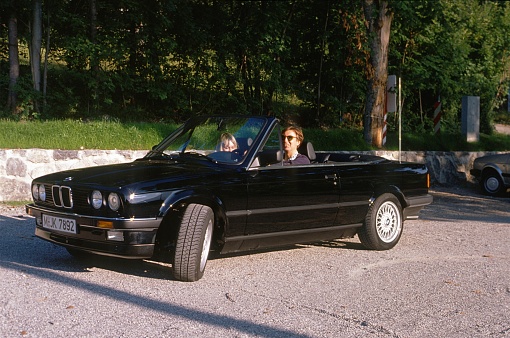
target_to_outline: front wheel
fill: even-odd
[[[503,191],[503,182],[499,175],[496,171],[492,170],[483,173],[482,179],[481,182],[481,186],[485,193],[489,195],[494,196],[500,195]]]
[[[204,274],[212,239],[214,220],[214,213],[210,207],[198,204],[189,204],[186,209],[183,215],[177,239],[173,264],[173,269],[174,277],[178,280],[190,282],[199,280]]]
[[[392,194],[387,193],[378,197],[370,207],[365,218],[364,224],[358,233],[358,236],[361,242],[366,248],[374,250],[387,250],[393,248],[398,242],[401,236],[403,228],[402,209],[401,205],[397,197]]]

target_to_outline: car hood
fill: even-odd
[[[199,164],[165,160],[138,160],[133,162],[127,163],[83,168],[64,171],[54,173],[37,178],[35,181],[46,183],[55,184],[82,185],[90,185],[116,188],[116,189],[134,184],[143,184],[143,182],[155,182],[163,180],[168,183],[174,181],[191,179],[197,177],[202,177],[207,173],[212,173],[216,171],[214,167]]]

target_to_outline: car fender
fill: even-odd
[[[203,190],[187,189],[174,191],[165,198],[160,209],[160,217],[162,217],[162,227],[172,227],[168,230],[177,230],[178,228],[179,222],[177,221],[188,204],[193,203],[207,205],[213,209],[215,216],[215,228],[220,231],[215,231],[215,239],[222,241],[227,225],[227,220],[225,206],[221,199],[208,190]]]
[[[392,185],[388,185],[390,186],[381,186],[375,189],[375,190],[371,199],[370,200],[370,205],[372,205],[379,196],[385,193],[390,193],[396,196],[401,204],[401,205],[403,209],[408,206],[404,193],[396,186]]]
[[[211,192],[206,190],[201,190],[188,189],[184,190],[178,190],[171,193],[165,198],[163,202],[159,212],[161,217],[165,216],[170,212],[181,209],[191,203],[194,203],[206,205],[212,208],[215,214],[221,214],[225,215],[225,210],[224,205],[220,198],[216,196]]]
[[[491,170],[491,169],[496,171],[502,180],[503,180],[503,173],[502,171],[497,164],[493,163],[488,163],[483,166],[483,167],[480,174],[480,178],[483,177],[485,171],[487,170]]]

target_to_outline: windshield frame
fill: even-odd
[[[229,115],[225,116],[204,116],[191,118],[185,122],[153,148],[144,158],[149,159],[190,159],[206,160],[213,163],[238,166],[248,162],[256,151],[261,139],[265,137],[266,131],[271,120],[266,117],[260,116],[236,115]],[[223,134],[229,134],[239,141],[237,149],[230,152],[219,150],[220,138]]]

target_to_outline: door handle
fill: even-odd
[[[326,180],[330,180],[333,181],[333,184],[336,185],[338,184],[339,179],[337,174],[336,173],[334,174],[326,174],[325,177]]]

